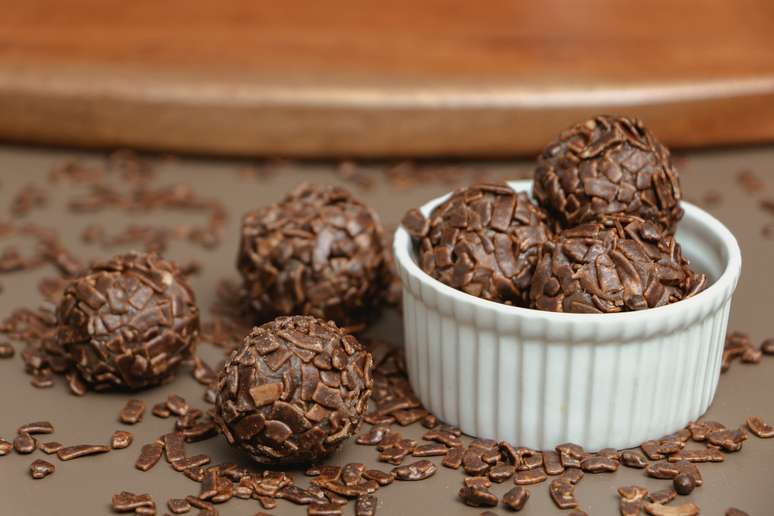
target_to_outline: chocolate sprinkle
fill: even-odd
[[[38,434],[49,434],[54,432],[54,427],[50,422],[46,421],[42,421],[38,422],[34,422],[23,425],[17,429],[17,433],[21,434],[26,433],[31,435]]]
[[[60,443],[55,441],[41,443],[37,446],[40,450],[49,455],[57,453],[64,446]]]
[[[163,446],[156,442],[147,444],[142,447],[140,455],[135,463],[135,467],[141,471],[147,471],[157,464],[161,457],[163,450]]]
[[[58,458],[63,461],[66,461],[86,456],[105,453],[111,450],[108,446],[100,445],[87,445],[78,445],[61,448],[57,453]]]
[[[46,477],[52,474],[55,470],[55,466],[52,464],[44,460],[38,459],[33,462],[30,466],[30,473],[33,479],[41,479]]]
[[[7,343],[0,343],[0,359],[8,359],[13,357],[15,353],[15,349],[11,344]]]
[[[130,432],[124,431],[119,430],[114,432],[111,438],[111,449],[123,449],[128,447],[132,444],[133,440],[133,436]]]
[[[119,420],[123,423],[132,425],[141,421],[143,417],[145,409],[145,405],[143,401],[135,399],[129,399],[119,413]]]
[[[139,495],[126,491],[122,491],[121,493],[113,495],[112,500],[112,507],[115,512],[132,512],[142,507],[155,507],[155,504],[149,494],[139,494]]]
[[[20,454],[29,454],[33,452],[37,447],[37,443],[36,439],[32,437],[27,433],[21,433],[13,440],[13,446],[16,452]]]

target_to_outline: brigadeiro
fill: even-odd
[[[418,245],[419,265],[426,273],[450,286],[481,298],[519,306],[527,306],[530,281],[540,248],[550,236],[543,211],[532,202],[525,192],[517,193],[506,184],[478,184],[456,190],[451,197],[436,207],[426,219],[419,210],[412,209],[403,217],[402,224]]]
[[[171,376],[180,363],[192,355],[199,330],[199,313],[193,293],[176,265],[153,254],[131,253],[117,256],[106,262],[94,265],[86,275],[72,281],[66,288],[57,311],[58,326],[57,339],[87,384],[96,390],[115,388],[138,389],[158,384]]]
[[[243,217],[237,266],[242,276],[248,301],[259,321],[266,321],[280,315],[304,314],[332,320],[344,325],[361,322],[367,317],[384,293],[390,275],[385,253],[383,229],[377,215],[343,188],[303,184],[277,203],[248,213]]]
[[[596,221],[611,214],[623,214],[634,215],[660,224],[671,234],[684,213],[680,207],[681,191],[678,173],[673,166],[669,152],[637,118],[598,116],[562,132],[556,140],[547,146],[539,157],[534,176],[533,194],[539,204],[548,210],[565,227]]]
[[[675,239],[656,224],[636,217],[623,216],[605,219],[604,223],[589,223],[565,230],[543,246],[530,291],[531,306],[540,310],[583,313],[607,313],[639,310],[661,306],[691,297],[705,288],[707,281],[706,275],[693,272]]]
[[[315,462],[327,456],[356,431],[367,406],[373,384],[372,374],[373,358],[353,336],[346,333],[332,322],[326,322],[311,316],[280,317],[255,329],[244,339],[242,346],[232,353],[218,377],[215,421],[228,441],[248,452],[252,459],[263,464],[287,464]]]

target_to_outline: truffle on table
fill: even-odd
[[[551,232],[544,222],[545,215],[524,192],[516,192],[506,184],[479,184],[459,189],[434,209],[427,220],[418,210],[411,210],[404,216],[402,224],[418,245],[418,262],[423,271],[447,285],[484,299],[520,306],[527,306],[530,281],[541,246],[549,239]]]
[[[215,421],[230,444],[238,446],[246,451],[254,461],[264,464],[288,464],[318,461],[331,453],[357,430],[371,394],[373,359],[357,340],[330,321],[326,322],[310,316],[282,317],[253,329],[240,347],[232,353],[218,377]]]
[[[176,265],[153,254],[128,253],[93,266],[87,275],[74,280],[66,287],[57,312],[58,326],[56,338],[87,384],[96,390],[115,388],[138,389],[158,384],[170,377],[181,362],[192,355],[199,332],[199,313],[193,293]]]
[[[303,184],[291,192],[279,203],[247,213],[242,219],[241,238],[237,266],[242,276],[248,301],[259,321],[266,321],[280,315],[304,314],[332,320],[342,324],[362,322],[384,294],[390,273],[385,251],[383,230],[378,215],[343,188]]]
[[[656,224],[634,217],[607,218],[604,223],[588,223],[563,231],[554,239],[544,245],[533,278],[530,295],[533,308],[556,312],[607,313],[639,310],[661,306],[691,297],[705,288],[707,281],[706,275],[693,271],[675,239]]]
[[[614,214],[632,215],[661,224],[670,233],[674,233],[678,221],[682,218],[683,212],[680,206],[681,192],[679,177],[671,161],[669,152],[637,118],[598,116],[562,132],[554,142],[547,146],[539,157],[534,176],[533,194],[537,201],[566,227],[597,221],[602,217]]]

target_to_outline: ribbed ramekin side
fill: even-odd
[[[404,287],[402,297],[404,340],[405,355],[406,363],[409,379],[412,385],[416,385],[416,367],[414,361],[414,351],[417,345],[416,318],[416,311],[415,307],[416,299],[411,291]]]
[[[640,330],[629,327],[617,337],[610,329],[591,322],[584,325],[550,325],[539,319],[531,320],[498,317],[493,321],[489,314],[468,313],[467,322],[453,315],[467,309],[462,301],[439,298],[429,303],[426,297],[434,295],[423,290],[418,296],[410,289],[404,289],[404,323],[408,370],[412,385],[425,406],[445,421],[459,426],[466,434],[509,441],[519,445],[545,449],[566,441],[576,442],[591,450],[611,446],[622,449],[676,430],[705,411],[716,389],[729,303],[724,303],[702,320],[670,334],[657,334],[648,339],[629,339]]]
[[[441,389],[442,397],[440,405],[435,413],[445,421],[459,421],[458,403],[459,395],[459,382],[458,378],[459,364],[458,360],[459,354],[459,333],[456,320],[448,315],[441,315],[442,340],[443,348],[439,367],[441,371],[439,380]]]
[[[722,357],[731,305],[730,293],[728,299],[716,316],[717,320],[717,329],[713,336],[712,341],[713,347],[710,356],[714,358],[714,362],[708,382],[709,386],[706,403],[701,412],[704,413],[708,408],[711,403],[715,393],[721,372]]]

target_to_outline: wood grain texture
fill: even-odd
[[[30,0],[3,6],[0,31],[0,139],[86,146],[128,146],[164,150],[248,155],[273,154],[306,156],[447,155],[499,155],[536,152],[560,129],[593,113],[614,112],[640,115],[668,145],[682,146],[761,141],[774,138],[774,2],[763,0],[721,2],[653,0],[644,2],[541,0],[473,2],[430,0],[396,0],[386,3],[340,0],[330,2],[237,0],[214,2],[199,0],[152,2]]]

